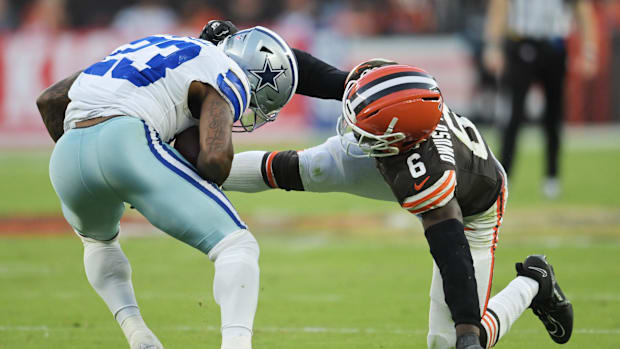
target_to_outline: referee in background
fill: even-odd
[[[581,55],[578,59],[578,66],[584,77],[591,78],[596,72],[597,47],[596,42],[597,36],[592,5],[589,0],[489,0],[484,37],[485,41],[483,60],[484,67],[495,75],[510,92],[512,105],[510,118],[503,132],[501,155],[501,163],[510,176],[518,133],[525,116],[524,111],[525,98],[530,86],[534,82],[539,82],[544,90],[546,105],[542,120],[546,142],[546,179],[543,185],[543,194],[549,198],[556,198],[560,193],[560,186],[558,178],[558,162],[563,114],[564,79],[567,67],[566,39],[570,31],[571,19],[574,18],[581,38]]]

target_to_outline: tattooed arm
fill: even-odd
[[[63,125],[66,109],[70,101],[68,94],[70,87],[81,72],[80,71],[56,83],[45,90],[41,94],[37,99],[36,103],[44,123],[50,135],[55,142],[64,134]]]
[[[188,97],[190,105],[190,110],[196,111],[192,114],[196,115],[199,109],[200,121],[198,128],[199,138],[199,150],[196,161],[196,167],[199,173],[202,177],[215,183],[220,186],[228,176],[230,171],[233,157],[232,132],[233,115],[229,106],[225,100],[211,87],[205,84],[194,81],[190,86]],[[196,102],[201,100],[201,104]]]

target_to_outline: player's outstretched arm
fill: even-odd
[[[344,83],[348,73],[340,70],[320,60],[306,52],[297,49],[293,49],[299,70],[299,78],[296,93],[313,97],[340,100],[344,92]],[[238,28],[230,21],[218,20],[210,20],[203,28],[199,36],[202,39],[217,45],[227,37],[238,32]]]
[[[55,142],[63,135],[64,131],[63,126],[66,108],[70,102],[68,95],[68,92],[72,84],[82,71],[80,71],[54,84],[43,91],[36,101],[37,106],[44,123],[50,135]]]
[[[480,308],[474,269],[470,248],[464,233],[464,227],[462,221],[462,212],[455,198],[440,208],[428,211],[422,214],[422,221],[431,253],[440,271],[443,281],[443,287],[446,301],[456,326],[457,339],[464,336],[479,336]]]
[[[203,83],[195,81],[191,83],[188,95],[190,100],[197,100],[202,101],[200,106],[199,139],[199,151],[197,156],[196,165],[199,174],[205,179],[221,185],[229,174],[234,154],[232,142],[232,131],[233,117],[232,112],[229,106],[222,96],[212,87]]]
[[[296,93],[312,97],[327,99],[341,100],[344,93],[345,81],[349,73],[338,69],[315,57],[308,53],[298,49],[292,49],[297,61],[299,70],[299,79]]]

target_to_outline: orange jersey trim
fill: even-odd
[[[490,314],[486,313],[485,313],[482,319],[488,327],[491,333],[488,334],[488,339],[487,337],[488,344],[488,348],[490,348],[497,342],[496,336],[500,335],[497,332],[497,327],[495,321]]]
[[[266,164],[266,169],[267,177],[269,184],[272,188],[278,188],[277,184],[275,180],[275,175],[274,177],[272,166],[272,162],[275,156],[278,152],[274,150],[268,157]]]
[[[410,209],[409,210],[410,213],[416,214],[421,213],[428,210],[434,206],[435,206],[445,199],[449,195],[453,194],[456,184],[455,182],[444,194],[437,199],[431,203],[419,209],[414,210]],[[442,187],[444,186],[443,184]]]
[[[455,171],[450,169],[450,173],[446,179],[439,187],[429,194],[421,199],[408,203],[403,203],[402,207],[408,209],[417,206],[417,205],[426,201],[432,198],[443,190],[450,182],[454,176]]]

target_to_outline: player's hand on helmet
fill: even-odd
[[[199,36],[200,39],[206,40],[216,45],[227,37],[238,32],[238,28],[230,21],[218,20],[211,20],[204,26]]]
[[[363,62],[359,64],[351,70],[347,77],[345,81],[345,86],[351,81],[357,80],[361,77],[363,73],[372,69],[388,65],[395,65],[399,63],[393,61],[381,58],[375,58],[370,60]]]

